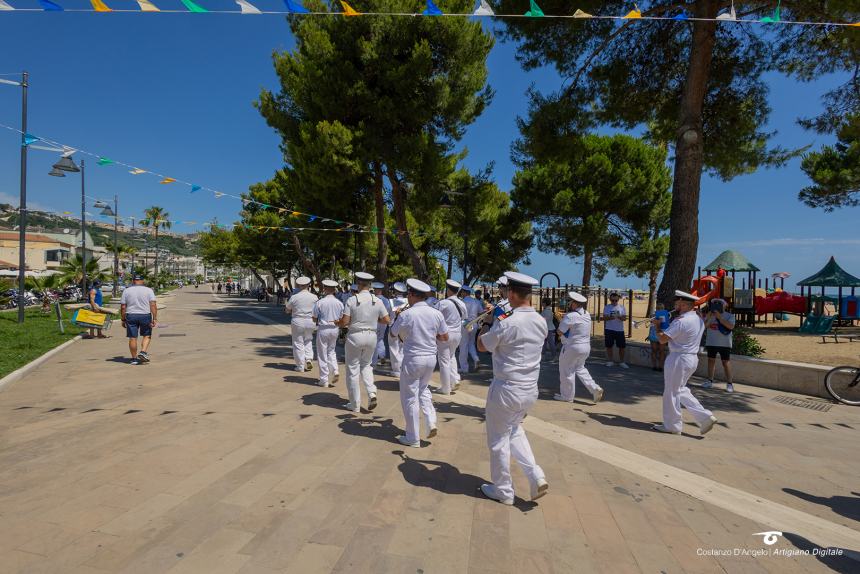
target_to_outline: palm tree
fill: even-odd
[[[82,267],[83,269],[83,260],[81,254],[77,254],[68,259],[58,268],[59,274],[55,275],[57,284],[64,285],[69,283],[78,284],[82,282],[83,278]],[[86,266],[87,278],[91,281],[97,280],[104,281],[107,276],[99,267],[99,258],[87,259]]]
[[[159,228],[168,229],[172,228],[169,219],[170,215],[164,208],[157,206],[152,206],[144,211],[145,218],[140,221],[141,225],[148,228],[154,228],[155,232],[155,251],[154,274],[158,276],[158,236]]]

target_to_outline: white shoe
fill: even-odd
[[[700,424],[700,435],[704,435],[709,432],[718,421],[717,421],[716,417],[712,416],[709,419]]]
[[[606,367],[610,367],[614,366],[614,363],[611,361],[607,361],[605,364]]]
[[[682,433],[679,431],[674,431],[667,428],[661,424],[652,425],[652,430],[663,433],[670,434],[679,435]]]
[[[330,387],[329,383],[321,381],[317,381],[319,382],[317,384],[321,387],[326,388]]]
[[[509,506],[512,506],[514,503],[514,499],[504,499],[500,497],[497,493],[494,485],[485,483],[481,485],[480,489],[483,494],[488,498]]]
[[[450,391],[446,391],[440,388],[431,388],[431,393],[435,394],[446,395],[450,395]]]
[[[603,399],[604,395],[604,391],[602,388],[598,388],[595,392],[593,396],[594,403],[598,403]]]
[[[303,372],[306,370],[301,366],[296,365],[294,368],[295,371],[298,372]]]
[[[352,412],[356,413],[360,413],[360,406],[354,405],[351,403],[347,403],[346,405],[346,409]]]
[[[713,381],[709,379],[710,380],[706,380],[701,386],[703,388],[708,389],[712,388],[713,384]]]
[[[460,389],[460,383],[459,381],[454,384],[453,390],[456,391]]]
[[[416,448],[420,448],[420,441],[410,442],[405,435],[398,435],[397,439],[402,445],[411,447]]]
[[[564,398],[561,394],[557,393],[553,396],[553,400],[564,402],[572,403],[575,402],[571,399],[568,399]]]
[[[431,427],[428,433],[427,437],[428,439],[436,437],[438,433],[438,428],[434,426],[435,427]]]
[[[623,369],[629,369],[629,367],[626,363],[622,362],[618,365]]]
[[[732,383],[727,383],[726,390],[726,392],[731,393],[735,392],[734,391],[734,388]]]
[[[540,478],[531,488],[531,500],[533,501],[538,499],[542,497],[547,494],[549,486],[547,482],[544,478]]]

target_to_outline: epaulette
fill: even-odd
[[[510,312],[506,312],[495,318],[498,320],[503,320],[511,316],[511,314]]]

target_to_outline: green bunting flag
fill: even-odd
[[[530,0],[530,10],[523,15],[530,17],[544,17],[545,15],[544,13],[534,0]]]
[[[116,162],[108,158],[104,157],[99,157],[97,164],[101,166],[110,165]]]
[[[208,10],[200,6],[191,0],[181,0],[182,2],[189,11],[195,13],[204,13],[208,12]]]

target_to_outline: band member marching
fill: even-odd
[[[425,421],[428,428],[428,439],[437,435],[436,416],[429,387],[429,382],[436,365],[437,342],[446,342],[448,338],[448,328],[442,313],[426,304],[426,300],[432,289],[429,285],[419,280],[410,278],[407,282],[409,308],[402,312],[391,326],[391,333],[403,341],[403,360],[400,372],[400,397],[405,420],[406,433],[396,438],[403,446],[420,447],[420,413],[424,415]]]
[[[592,394],[595,404],[602,399],[604,393],[603,389],[595,383],[585,365],[591,350],[591,318],[585,308],[588,299],[579,293],[572,291],[567,293],[570,299],[569,312],[560,319],[558,331],[560,333],[563,347],[559,359],[560,393],[554,395],[554,400],[569,402],[573,402],[575,395],[575,385],[577,377]]]
[[[384,363],[386,358],[386,354],[385,337],[388,326],[381,323],[377,325],[377,342],[371,363],[375,368],[378,364]],[[377,299],[382,302],[390,316],[392,309],[390,301],[385,295],[385,283],[373,281],[372,286],[372,292]]]
[[[388,339],[389,347],[390,373],[394,376],[399,376],[403,357],[402,342],[399,338],[393,335],[389,329]],[[391,305],[390,320],[392,325],[397,316],[408,304],[406,297],[407,288],[404,282],[397,282],[392,285],[394,296],[391,300]]]
[[[313,366],[313,337],[314,323],[312,317],[312,312],[318,297],[308,290],[312,280],[304,275],[296,279],[296,284],[299,290],[289,298],[286,304],[286,312],[291,314],[291,336],[294,360],[296,364],[295,370],[299,372],[310,371]]]
[[[656,431],[674,434],[681,434],[683,426],[681,406],[685,407],[691,414],[699,425],[701,435],[708,433],[717,421],[712,412],[704,408],[694,396],[686,385],[698,365],[698,354],[704,330],[704,323],[693,307],[697,297],[683,291],[675,290],[675,309],[679,315],[663,331],[660,317],[652,320],[658,338],[661,344],[668,343],[669,351],[664,367],[663,424],[651,427]]]
[[[479,351],[492,353],[493,379],[489,389],[485,408],[487,441],[490,452],[492,484],[483,484],[480,489],[484,495],[505,505],[513,505],[514,492],[510,469],[511,453],[528,478],[532,501],[548,493],[548,485],[543,470],[537,464],[528,440],[521,426],[522,420],[538,397],[538,381],[542,348],[548,331],[545,320],[531,306],[531,291],[539,282],[532,277],[516,272],[505,272],[508,282],[508,296],[512,311],[499,316],[492,326],[478,337]]]
[[[344,305],[335,295],[335,291],[338,286],[337,282],[326,278],[322,283],[325,295],[315,303],[313,310],[313,318],[317,325],[317,334],[316,339],[320,378],[318,384],[324,387],[328,387],[334,384],[339,377],[336,350],[336,345],[339,333],[338,323],[343,315]]]
[[[360,412],[361,396],[359,380],[363,383],[368,394],[368,411],[374,410],[377,405],[377,394],[371,361],[377,342],[377,327],[379,323],[388,324],[390,320],[387,308],[369,291],[373,275],[359,271],[355,274],[358,292],[348,298],[342,319],[338,322],[338,326],[349,327],[345,347],[346,370],[349,401],[347,408],[354,412]]]
[[[439,393],[447,395],[459,388],[459,379],[456,352],[461,340],[463,321],[466,316],[466,306],[457,296],[461,286],[458,282],[448,279],[446,283],[446,298],[439,301],[435,307],[443,314],[448,330],[448,340],[438,342],[438,357],[440,384]]]

